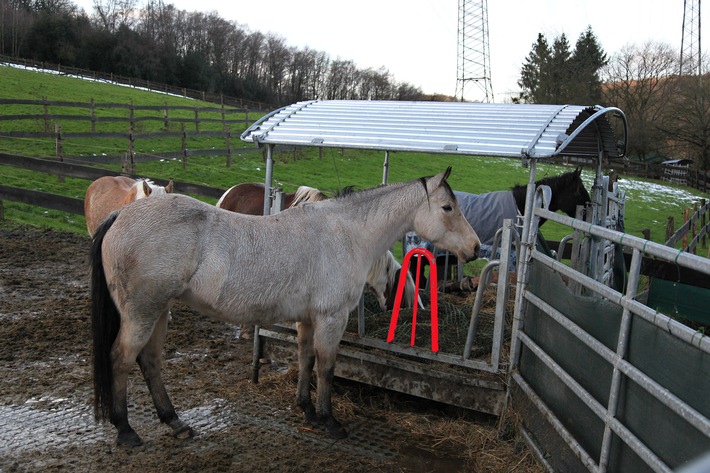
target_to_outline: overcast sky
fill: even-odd
[[[273,0],[266,2],[235,0],[163,0],[182,10],[207,12],[216,11],[220,17],[249,27],[251,31],[272,32],[284,37],[288,46],[307,47],[328,53],[331,59],[353,60],[360,69],[386,67],[397,81],[403,81],[419,87],[426,93],[454,95],[456,91],[458,0],[359,0],[355,3],[332,0]],[[581,33],[590,25],[605,52],[610,56],[627,44],[642,44],[649,40],[665,42],[680,51],[684,0],[489,0],[488,8],[491,77],[495,101],[504,102],[509,94],[518,90],[517,82],[521,67],[539,33],[543,33],[550,44],[562,33],[566,34],[572,48]],[[702,36],[702,51],[710,54],[710,29]],[[78,5],[91,14],[93,0],[76,0]],[[710,0],[706,0],[702,7],[703,23],[708,24]],[[468,86],[467,100],[479,99],[477,86]]]

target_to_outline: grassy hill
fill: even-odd
[[[322,158],[316,149],[304,148],[275,154],[274,180],[287,191],[293,191],[300,185],[309,185],[330,193],[349,185],[359,188],[371,187],[381,183],[384,153],[358,150],[323,149]],[[0,66],[0,97],[38,99],[75,102],[125,103],[132,102],[137,105],[174,105],[215,106],[189,99],[127,87],[40,72]],[[437,173],[450,165],[454,168],[450,182],[455,189],[473,193],[507,189],[518,183],[527,183],[528,171],[515,159],[452,156],[400,152],[390,154],[389,182],[403,181]],[[138,175],[200,183],[225,189],[240,182],[263,181],[265,172],[262,153],[255,150],[252,145],[235,138],[231,146],[237,147],[231,167],[226,167],[224,156],[190,156],[186,171],[179,160],[165,160],[138,164]],[[626,190],[627,200],[625,220],[627,232],[640,237],[644,228],[651,228],[653,241],[663,242],[668,215],[682,220],[683,209],[705,195],[691,188],[634,178],[621,178],[620,187]],[[0,176],[0,184],[39,190],[81,198],[89,182],[73,178],[60,183],[56,177],[3,167]],[[11,221],[63,229],[83,233],[85,229],[83,217],[5,202],[5,218]],[[53,143],[39,143],[33,140],[4,138],[0,142],[0,152],[42,157],[53,155]],[[74,154],[115,153],[126,148],[124,144],[95,139],[75,144]],[[174,140],[160,140],[143,145],[151,147],[142,151],[177,151],[180,145]],[[538,167],[538,178],[567,172],[569,168],[543,163]],[[567,231],[548,223],[543,230],[547,239],[560,239]],[[0,133],[19,126],[37,126],[32,124],[0,122]],[[584,170],[583,175],[589,189],[594,175],[592,170]],[[207,149],[211,144],[207,141],[190,145],[194,148]],[[61,125],[67,130],[83,125],[69,123]],[[232,136],[237,137],[243,130],[232,130]],[[250,120],[255,121],[259,116],[249,115]],[[213,146],[223,146],[218,139]],[[24,113],[16,110],[8,113]]]

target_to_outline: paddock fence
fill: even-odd
[[[32,158],[4,153],[0,153],[0,165],[21,168],[37,172],[46,173],[60,178],[69,177],[92,181],[103,176],[128,175],[137,179],[138,176],[100,168],[63,162],[53,159],[46,159]],[[83,199],[16,187],[4,185],[0,182],[0,221],[3,217],[3,209],[2,200],[6,200],[79,215],[84,215]],[[218,199],[226,189],[222,189],[194,183],[174,181],[174,192]],[[164,179],[147,176],[139,176],[153,180],[158,185],[166,185],[169,181]]]
[[[120,160],[126,173],[135,174],[136,162],[163,159],[181,159],[186,170],[189,156],[206,155],[217,155],[226,156],[226,165],[230,167],[235,150],[244,150],[243,145],[237,139],[238,147],[234,148],[234,129],[239,134],[254,118],[262,114],[246,108],[227,107],[224,103],[217,107],[201,107],[165,105],[136,105],[132,103],[98,103],[92,99],[88,102],[74,102],[0,98],[0,136],[9,139],[33,141],[60,160],[77,159],[96,164],[112,163]],[[180,150],[166,153],[148,151],[151,143],[160,142],[166,139],[181,143],[175,147]],[[118,155],[99,152],[92,141],[99,138],[109,143],[117,139],[118,145],[112,144],[110,150],[121,149]],[[212,139],[216,145],[206,149],[197,149],[190,145],[196,143],[204,145],[203,139]],[[142,147],[137,146],[137,142],[143,143]]]

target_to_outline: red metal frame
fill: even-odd
[[[417,255],[417,268],[415,280],[415,293],[412,320],[412,329],[410,345],[414,346],[415,340],[416,320],[418,305],[418,297],[420,278],[421,257],[425,257],[429,260],[430,268],[429,283],[430,289],[431,319],[431,334],[432,352],[439,352],[438,335],[438,304],[437,273],[436,260],[432,253],[424,248],[413,248],[404,257],[400,274],[388,336],[387,343],[393,342],[403,294],[406,283],[406,277],[410,262],[411,256]]]

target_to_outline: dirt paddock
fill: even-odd
[[[276,364],[263,365],[259,384],[251,383],[252,342],[238,340],[236,327],[202,317],[180,306],[173,310],[166,344],[164,373],[168,390],[180,416],[195,428],[197,437],[187,440],[173,439],[167,427],[159,423],[138,368],[132,373],[129,388],[129,419],[146,444],[134,450],[116,446],[114,426],[93,422],[88,262],[89,238],[84,236],[34,229],[0,221],[0,473],[19,471],[136,471],[363,472],[543,471],[509,428],[504,436],[496,427],[496,420],[442,405],[338,380],[333,400],[335,413],[351,434],[346,440],[333,441],[322,431],[307,426],[295,404],[295,370]]]

